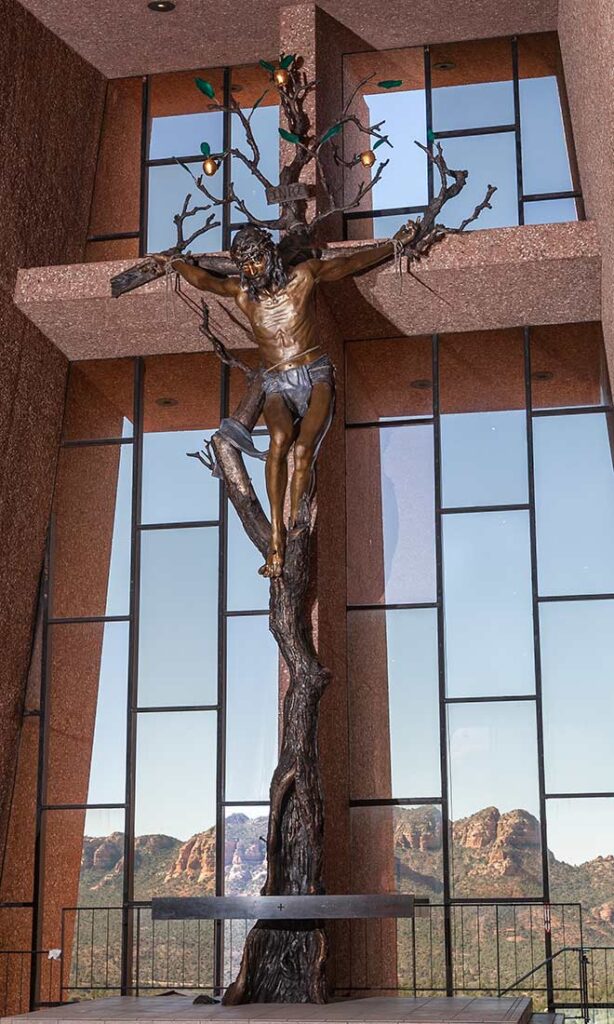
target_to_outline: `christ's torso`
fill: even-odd
[[[238,293],[237,303],[249,320],[258,346],[266,366],[272,366],[282,361],[297,359],[316,345],[315,334],[315,313],[313,299],[314,278],[309,270],[300,266],[292,271],[287,284],[273,293],[263,291],[258,301],[251,301],[245,291]]]

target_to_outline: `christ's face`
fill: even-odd
[[[260,277],[266,274],[268,261],[267,254],[263,253],[256,255],[241,262],[240,266],[244,274],[252,279]]]
[[[243,277],[258,290],[263,290],[270,286],[275,252],[273,245],[264,243],[247,246],[238,252],[234,257]]]

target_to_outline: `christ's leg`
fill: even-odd
[[[271,540],[266,562],[259,571],[261,575],[268,577],[277,577],[281,575],[284,560],[286,531],[284,526],[283,511],[288,475],[288,467],[287,462],[289,450],[296,435],[296,430],[291,413],[281,395],[273,394],[267,397],[264,408],[264,416],[270,436],[270,448],[266,463],[266,483],[271,513]]]
[[[314,384],[308,410],[301,422],[300,429],[294,448],[294,472],[291,485],[291,525],[295,526],[302,498],[310,486],[316,452],[321,439],[329,424],[334,393],[329,383],[321,381]]]

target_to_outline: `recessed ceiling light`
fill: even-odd
[[[545,370],[537,371],[532,373],[532,379],[538,381],[548,381],[552,380],[554,376],[553,372]]]
[[[426,390],[431,388],[431,381],[428,379],[415,379],[410,382],[410,387],[420,390]]]
[[[163,397],[156,399],[156,405],[163,407],[170,407],[179,405],[178,400],[170,397]]]
[[[445,71],[454,69],[457,65],[451,61],[441,61],[434,63],[433,67],[438,70]]]
[[[149,9],[156,12],[170,12],[174,10],[176,6],[175,2],[172,0],[151,0],[148,4]]]

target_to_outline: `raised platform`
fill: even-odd
[[[393,264],[367,273],[354,280],[323,286],[330,306],[342,324],[345,337],[358,339],[512,327],[517,325],[595,321],[601,318],[601,252],[595,224],[589,221],[473,231],[461,236],[448,236],[414,271],[420,282],[405,274],[401,283]],[[119,298],[111,298],[111,277],[133,265],[135,260],[23,269],[18,272],[14,301],[24,314],[72,360],[205,350],[208,346],[199,332],[196,319],[183,303],[168,297],[165,280],[157,280]],[[234,300],[210,298],[211,324],[229,347],[250,347],[250,336],[226,311],[235,312]],[[185,291],[198,301],[202,294],[186,285]],[[345,243],[337,243],[330,248],[343,254]]]
[[[337,1024],[452,1024],[527,1024],[533,1015],[531,999],[525,997],[507,998],[434,997],[426,998],[383,997],[336,1001],[325,1005],[303,1004],[253,1004],[234,1007],[224,1007],[220,1005],[193,1005],[190,999],[179,994],[160,997],[115,997],[64,1005],[10,1018],[0,1018],[0,1024],[27,1021],[74,1024],[109,1021],[115,1024],[165,1024],[176,1021],[207,1022],[257,1022],[261,1024],[284,1024],[288,1022],[317,1022]],[[546,1017],[554,1022],[554,1015],[534,1015],[546,1024]]]

